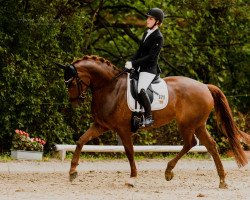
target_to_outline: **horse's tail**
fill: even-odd
[[[240,143],[240,138],[245,143],[250,146],[250,135],[244,132],[239,130],[239,129],[236,125],[233,119],[232,113],[226,97],[220,89],[213,85],[209,84],[207,85],[213,97],[214,101],[215,112],[217,125],[220,120],[223,133],[228,137],[229,143],[233,151],[234,155],[234,156],[239,167],[246,165],[248,162],[246,156]]]

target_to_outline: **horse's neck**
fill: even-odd
[[[89,69],[90,74],[91,78],[91,84],[94,90],[95,89],[99,89],[103,87],[107,84],[111,82],[111,81],[115,76],[115,72],[107,67],[97,66],[99,67],[93,67]]]
[[[117,104],[123,104],[126,99],[126,77],[122,76],[124,77],[119,77],[115,79],[113,79],[103,85],[103,87],[92,92],[92,115],[93,113],[96,118],[102,118],[103,114],[108,115],[116,110],[119,105]]]

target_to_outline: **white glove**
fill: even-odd
[[[132,62],[131,61],[127,61],[125,64],[125,68],[130,70],[131,68],[132,70]]]

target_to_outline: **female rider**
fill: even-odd
[[[131,60],[126,62],[125,68],[130,69],[136,69],[139,73],[138,88],[138,92],[140,103],[144,108],[145,112],[144,114],[145,118],[145,126],[151,126],[153,123],[151,105],[149,98],[146,92],[150,84],[154,79],[161,71],[158,64],[158,57],[164,41],[162,34],[159,29],[159,27],[162,23],[164,18],[164,13],[161,9],[157,8],[153,8],[146,14],[147,18],[147,22],[146,25],[148,29],[144,34],[140,44],[139,48],[136,53]]]

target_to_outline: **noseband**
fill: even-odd
[[[72,64],[67,66],[69,70],[70,75],[71,77],[67,80],[65,80],[65,82],[67,86],[68,87],[69,87],[73,80],[76,79],[78,94],[78,96],[73,98],[68,99],[71,101],[76,101],[76,100],[80,101],[84,100],[86,92],[87,91],[83,91],[83,85],[85,85],[88,89],[89,85],[87,84],[82,80],[80,78],[76,69],[74,65],[72,65]],[[64,72],[66,73],[66,71]],[[68,74],[64,74],[66,75]]]

